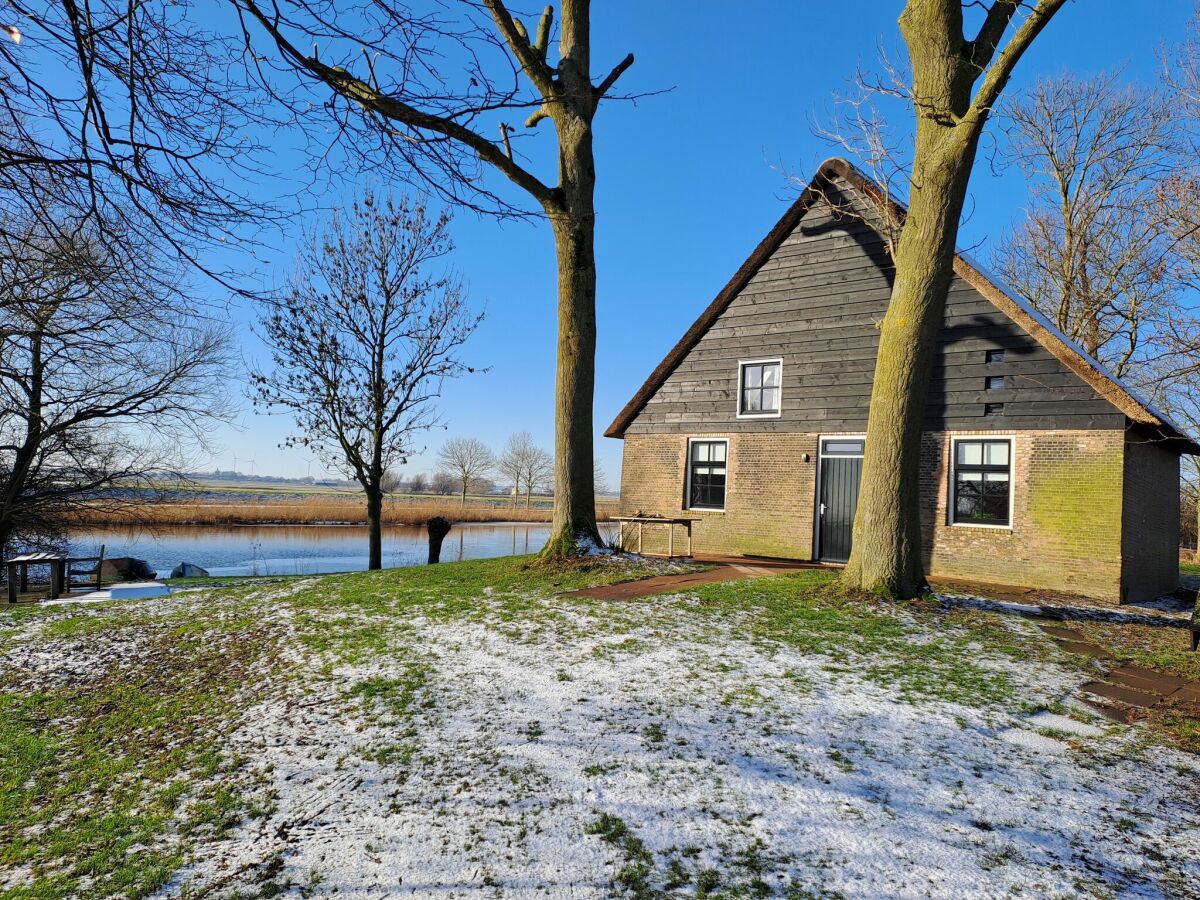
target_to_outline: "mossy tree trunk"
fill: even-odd
[[[869,412],[861,491],[854,525],[852,553],[841,578],[845,586],[901,598],[915,596],[924,588],[919,493],[921,440],[936,339],[944,318],[946,298],[952,275],[959,221],[982,129],[1017,61],[1065,0],[1039,0],[1001,50],[1001,41],[1020,5],[1019,0],[994,0],[974,41],[963,35],[963,15],[960,0],[910,0],[898,20],[913,72],[912,98],[917,124],[909,207],[895,252],[895,280],[889,306],[882,323]]]
[[[573,555],[581,543],[599,544],[595,512],[593,476],[593,414],[597,276],[594,251],[595,216],[593,207],[595,179],[591,123],[580,118],[560,124],[560,162],[561,208],[548,212],[555,240],[558,271],[558,331],[555,428],[554,487],[555,500],[551,532],[543,557]],[[590,92],[592,86],[584,79],[583,83]]]

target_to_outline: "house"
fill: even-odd
[[[693,517],[696,552],[845,561],[850,551],[878,333],[892,286],[892,269],[880,223],[883,211],[899,217],[904,211],[850,163],[836,159],[824,163],[808,187],[617,416],[605,435],[625,440],[621,495],[623,512]],[[1193,440],[1058,331],[1049,321],[961,254],[957,256],[925,412],[920,488],[925,569],[934,577],[1059,590],[1119,603],[1157,596],[1178,587],[1179,455],[1200,452]]]

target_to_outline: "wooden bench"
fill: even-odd
[[[101,585],[104,550],[102,545],[99,556],[74,558],[51,552],[36,552],[19,555],[3,562],[7,577],[6,601],[10,604],[18,603],[20,593],[29,592],[29,567],[34,566],[48,566],[50,574],[49,599],[56,599],[70,592],[75,585],[73,581],[74,576],[86,575],[89,579],[87,587],[91,588],[94,580],[94,590],[99,590]],[[94,567],[76,568],[76,563],[94,563]]]
[[[692,529],[693,523],[700,520],[686,517],[644,516],[631,516],[629,517],[615,517],[611,520],[618,522],[618,547],[623,551],[627,550],[625,543],[625,524],[637,524],[637,553],[642,555],[643,539],[643,526],[649,525],[667,526],[667,559],[675,558],[673,537],[675,524],[686,527],[687,541],[687,547],[686,554],[679,554],[681,558],[692,558]]]

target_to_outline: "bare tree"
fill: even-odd
[[[594,475],[595,491],[597,496],[605,495],[611,493],[611,488],[604,472],[598,460],[594,465]]]
[[[413,493],[419,494],[425,492],[428,488],[428,480],[424,473],[416,473],[412,478],[409,484],[409,490]]]
[[[908,208],[894,252],[895,278],[889,306],[882,322],[869,413],[861,492],[854,525],[851,556],[841,577],[847,587],[902,597],[916,596],[925,585],[921,549],[919,493],[921,434],[937,336],[941,326],[952,273],[959,224],[979,141],[986,123],[1018,61],[1066,0],[994,0],[986,5],[955,0],[908,0],[898,20],[913,76],[906,96],[917,118]],[[978,24],[971,39],[965,34],[964,7],[970,7]],[[1029,10],[1022,20],[1017,15],[1022,8]]]
[[[1138,374],[1139,363],[1153,363],[1165,349],[1157,339],[1159,326],[1175,307],[1180,284],[1176,274],[1177,241],[1165,225],[1160,195],[1180,163],[1182,149],[1175,100],[1167,94],[1134,84],[1121,85],[1115,73],[1086,78],[1065,74],[1044,80],[1005,106],[1001,118],[1009,139],[1004,155],[1019,166],[1031,187],[1031,203],[1024,223],[997,248],[995,257],[1006,280],[1071,338],[1120,377]]]
[[[409,178],[416,177],[457,202],[505,216],[525,211],[486,186],[480,169],[492,168],[521,190],[547,218],[554,234],[558,268],[558,371],[556,383],[555,508],[552,534],[543,555],[551,557],[576,553],[577,545],[597,543],[592,476],[596,281],[593,122],[600,104],[634,60],[629,54],[596,84],[592,81],[590,0],[561,0],[557,59],[550,54],[555,9],[549,5],[531,31],[499,0],[456,0],[421,13],[399,0],[367,0],[350,6],[318,0],[229,0],[243,17],[251,50],[333,93],[329,107],[346,147]],[[517,136],[508,117],[520,114],[530,130],[547,121],[557,136],[556,183],[540,178],[518,153]],[[257,46],[252,22],[265,31],[269,50]]]
[[[496,459],[495,471],[504,479],[511,483],[513,500],[520,494],[523,481],[524,463],[524,456],[533,446],[532,436],[527,432],[519,432],[509,437],[502,452]]]
[[[390,494],[398,492],[403,486],[403,479],[398,467],[393,467],[386,470],[381,478],[380,487],[384,494]]]
[[[226,246],[236,235],[242,245],[252,238],[244,226],[275,214],[261,199],[262,183],[274,175],[257,164],[263,160],[259,126],[270,123],[271,108],[251,85],[242,41],[211,28],[212,17],[186,4],[164,2],[9,0],[3,14],[4,34],[0,38],[0,226],[14,240],[22,233],[8,224],[35,221],[43,234],[66,228],[109,236],[109,254],[123,253],[132,233],[199,265],[199,249]],[[158,277],[157,266],[133,248],[124,260],[127,268],[149,263],[141,278]],[[57,213],[62,207],[76,211],[67,221]]]
[[[201,319],[177,274],[153,250],[131,239],[115,249],[109,243],[110,230],[65,222],[47,229],[41,219],[26,218],[23,232],[10,220],[0,234],[0,474],[0,553],[7,553],[13,543],[35,544],[61,537],[64,524],[85,502],[118,489],[154,488],[159,474],[187,463],[179,448],[203,445],[205,430],[227,410],[222,398],[228,362],[228,332]],[[134,268],[126,265],[133,255],[140,259]]]
[[[439,422],[434,404],[445,380],[471,371],[458,354],[483,317],[470,311],[463,286],[448,274],[430,275],[428,269],[451,252],[447,214],[432,216],[424,200],[389,197],[382,201],[367,193],[346,215],[336,211],[324,235],[310,235],[298,272],[285,296],[270,305],[260,322],[273,354],[274,370],[253,372],[256,403],[267,409],[290,412],[299,426],[299,434],[288,438],[287,446],[304,446],[357,481],[366,493],[369,536],[369,569],[381,568],[381,519],[384,475],[414,452],[414,438]]]
[[[456,480],[454,476],[448,472],[440,471],[436,471],[433,475],[430,482],[430,488],[433,493],[440,496],[447,496],[455,493],[456,487]]]
[[[455,438],[446,442],[438,452],[438,461],[441,471],[453,478],[460,488],[461,504],[465,506],[467,496],[472,482],[484,476],[495,468],[495,458],[485,444],[474,438]]]
[[[537,446],[529,432],[519,432],[509,437],[503,452],[497,461],[497,469],[507,478],[512,480],[515,494],[524,494],[526,508],[530,508],[532,494],[536,491],[552,485],[554,469],[552,456],[548,452]]]

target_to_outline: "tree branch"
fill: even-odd
[[[1052,18],[1067,0],[1040,0],[1032,10],[986,73],[982,84],[971,104],[967,118],[982,119],[994,106],[1020,58]],[[996,5],[1013,3],[1013,0],[998,0]],[[992,18],[991,10],[988,19]]]
[[[634,55],[630,52],[601,82],[594,90],[594,95],[597,100],[603,97],[619,78],[634,62]]]
[[[545,61],[545,50],[540,53],[530,42],[523,26],[519,30],[517,24],[501,0],[484,0],[484,4],[492,15],[498,29],[527,76],[543,98],[548,101],[557,96],[558,90],[554,80],[554,74]],[[542,29],[539,24],[538,40],[542,39]],[[543,23],[547,14],[543,13]]]
[[[314,75],[340,95],[390,120],[400,122],[420,131],[426,131],[452,138],[470,148],[483,160],[496,168],[545,207],[556,207],[558,203],[554,190],[508,156],[500,147],[471,129],[451,119],[422,111],[397,98],[383,94],[342,68],[325,65],[315,56],[307,56],[290,42],[254,0],[240,0],[243,7],[267,32],[287,59]],[[486,0],[490,5],[498,0]]]

